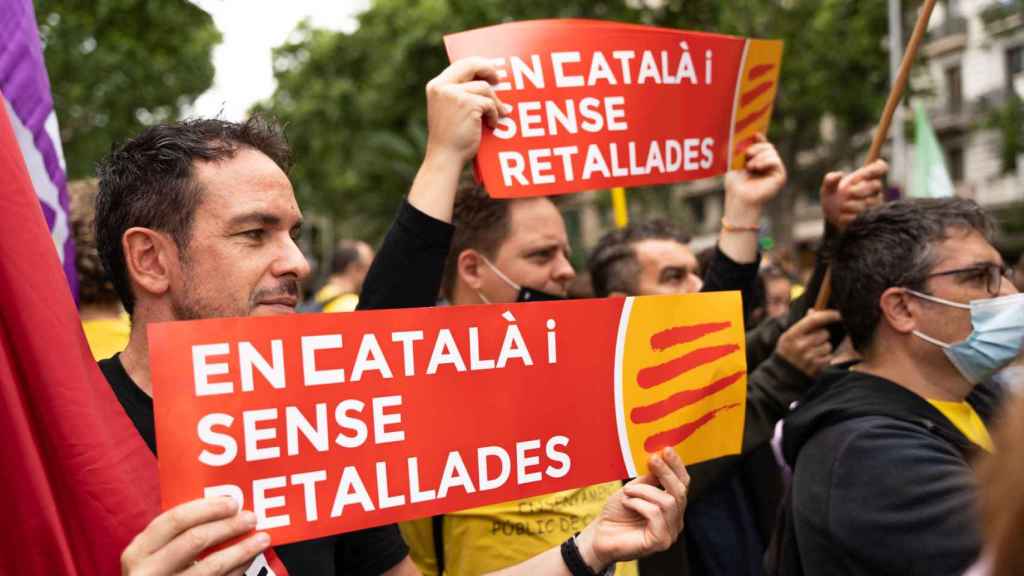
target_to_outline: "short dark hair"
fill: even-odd
[[[456,281],[459,255],[467,249],[474,249],[493,260],[500,246],[508,236],[510,230],[509,209],[511,201],[490,198],[482,186],[465,184],[460,187],[456,197],[453,213],[453,223],[455,229],[442,280],[442,294],[447,300],[452,301]]]
[[[343,239],[337,243],[336,249],[331,259],[331,274],[345,274],[349,267],[360,261],[361,254],[359,248],[362,243],[360,241],[351,239]]]
[[[666,219],[657,219],[651,221],[634,224],[609,232],[601,238],[588,258],[588,267],[595,296],[604,298],[613,292],[629,294],[637,294],[636,281],[640,271],[640,266],[636,256],[635,243],[647,240],[673,240],[686,246],[691,239]]]
[[[990,242],[996,230],[993,221],[974,201],[956,198],[906,200],[887,203],[865,211],[855,219],[837,241],[832,256],[832,299],[842,316],[854,347],[863,354],[870,345],[881,317],[880,300],[883,292],[892,286],[923,290],[928,275],[937,261],[932,246],[949,238],[953,231],[969,232],[976,231]]]
[[[195,161],[217,161],[234,157],[240,148],[250,148],[265,154],[287,173],[290,166],[290,149],[278,123],[254,115],[246,121],[238,123],[215,119],[196,119],[150,127],[137,136],[116,147],[98,167],[99,191],[96,202],[96,236],[102,261],[127,312],[131,314],[134,310],[135,298],[131,291],[122,245],[122,236],[131,227],[144,227],[169,233],[184,256],[188,247],[194,214],[201,201],[201,189],[193,178]]]

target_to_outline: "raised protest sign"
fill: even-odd
[[[659,184],[710,177],[742,166],[743,152],[757,133],[767,131],[775,97],[782,54],[782,42],[597,21],[569,19],[511,23],[449,35],[444,38],[451,61],[475,55],[492,59],[502,80],[494,87],[499,97],[515,107],[493,130],[486,128],[476,161],[476,170],[491,196],[501,198],[558,194],[584,190]]]
[[[740,451],[746,392],[745,355],[740,293],[687,295],[195,321],[151,325],[149,335],[162,498],[164,508],[207,495],[231,494],[256,513],[259,528],[269,530],[278,544],[631,477],[646,472],[646,453],[674,445],[688,464]]]

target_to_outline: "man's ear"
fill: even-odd
[[[483,280],[481,275],[483,266],[485,266],[481,255],[473,249],[465,249],[458,255],[456,263],[458,276],[473,290],[479,290],[483,284]]]
[[[879,303],[882,318],[889,326],[893,330],[899,333],[907,334],[916,329],[917,302],[913,302],[914,297],[902,288],[890,287],[882,293]]]
[[[150,228],[134,227],[127,230],[122,237],[122,244],[129,281],[140,289],[157,296],[164,294],[169,290],[173,271],[172,264],[176,264],[178,260],[177,245],[166,235]]]

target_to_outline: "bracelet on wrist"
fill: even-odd
[[[721,227],[723,231],[730,232],[743,232],[758,233],[762,230],[760,226],[743,226],[731,224],[725,218],[721,218]]]
[[[603,568],[600,572],[595,572],[594,569],[587,565],[580,552],[576,542],[576,538],[579,534],[578,532],[573,536],[569,537],[561,546],[561,553],[562,559],[572,576],[611,576],[614,572],[615,563]]]

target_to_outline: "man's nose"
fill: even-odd
[[[311,272],[311,268],[308,261],[294,240],[288,235],[281,248],[281,252],[275,260],[272,272],[276,276],[294,275],[299,281],[303,280],[309,276]]]
[[[564,253],[560,253],[557,257],[557,260],[554,265],[553,276],[554,280],[561,284],[566,285],[574,279],[575,279],[576,275],[574,268]]]

